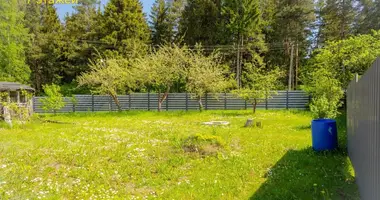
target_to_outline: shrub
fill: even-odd
[[[53,111],[54,113],[65,106],[65,103],[63,99],[63,96],[60,91],[60,86],[53,84],[51,85],[45,85],[43,86],[44,92],[45,93],[47,97],[44,97],[46,98],[40,100],[43,106],[41,107],[46,111]]]
[[[324,68],[321,68],[311,73],[309,78],[305,82],[305,86],[302,88],[312,96],[312,100],[310,105],[310,109],[313,114],[313,117],[318,119],[325,118],[335,118],[339,112],[338,113],[338,109],[341,104],[341,99],[343,96],[343,91],[340,82],[333,76],[332,72]]]

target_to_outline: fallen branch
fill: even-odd
[[[52,120],[46,120],[39,117],[37,118],[42,121],[44,123],[48,123],[63,124],[76,124],[74,123],[68,122],[64,122]]]

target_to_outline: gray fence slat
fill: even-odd
[[[365,200],[380,199],[380,190],[378,190],[380,179],[380,157],[379,153],[380,147],[380,82],[380,58],[378,58],[362,77],[358,81],[356,80],[351,81],[348,87],[346,100],[347,102],[347,125],[348,153],[355,171],[356,182],[358,186],[361,199]]]

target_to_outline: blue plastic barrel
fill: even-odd
[[[337,130],[336,121],[331,119],[317,119],[312,121],[312,145],[313,149],[317,151],[332,150],[337,148],[338,147],[338,143]]]

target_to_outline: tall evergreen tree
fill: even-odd
[[[221,15],[221,7],[222,5],[221,0],[188,0],[184,9],[182,13],[182,17],[180,23],[180,34],[183,38],[184,42],[190,45],[195,45],[196,43],[200,43],[205,46],[209,45],[222,44],[224,39],[220,34],[222,30],[220,29],[222,20]]]
[[[149,28],[142,10],[142,6],[139,0],[110,0],[106,6],[102,17],[101,24],[101,33],[102,37],[101,41],[109,45],[106,49],[117,53],[121,55],[128,55],[135,54],[137,50],[139,54],[144,52],[145,47],[149,40]]]
[[[322,6],[321,15],[322,21],[321,25],[322,25],[320,37],[322,41],[330,41],[341,40],[346,38],[350,36],[353,32],[354,23],[354,19],[356,15],[356,12],[354,6],[354,0],[326,0]]]
[[[275,10],[272,17],[272,23],[267,26],[266,33],[267,31],[266,41],[269,45],[269,51],[266,55],[266,61],[269,66],[280,66],[282,69],[287,70],[291,62],[291,50],[293,45],[294,61],[294,68],[293,72],[297,72],[291,77],[296,77],[294,82],[296,86],[298,81],[297,76],[298,69],[302,62],[301,58],[305,58],[308,52],[310,46],[311,26],[312,23],[315,19],[314,8],[314,4],[313,0],[281,0],[277,1],[274,1]],[[284,84],[287,80],[283,80]]]
[[[27,57],[27,62],[32,71],[32,76],[31,78],[34,86],[37,92],[42,92],[42,84],[59,83],[61,76],[62,68],[62,64],[61,62],[63,58],[62,53],[62,27],[55,8],[50,4],[41,4],[31,3],[26,5],[26,11],[25,20],[27,21],[25,24],[28,29],[31,36],[30,44],[26,53]]]
[[[246,79],[241,77],[243,73],[243,72],[247,70],[245,66],[246,63],[250,63],[250,66],[257,67],[261,67],[263,64],[262,55],[266,48],[263,40],[264,38],[262,34],[262,25],[261,14],[259,10],[259,2],[254,0],[226,0],[223,6],[223,19],[226,19],[226,22],[224,23],[225,27],[228,31],[229,35],[228,37],[230,42],[236,44],[237,48],[236,69],[236,73],[237,83],[240,88],[245,83],[241,81]]]
[[[170,13],[171,5],[165,0],[156,0],[153,6],[151,11],[149,25],[150,23],[150,28],[152,32],[152,44],[155,45],[160,45],[166,42],[171,42],[174,38],[174,22],[172,21],[173,17],[170,17]]]
[[[30,70],[25,61],[25,44],[28,38],[28,32],[24,25],[24,13],[21,9],[20,10],[21,6],[17,0],[9,0],[5,1],[0,1],[0,80],[5,81],[16,81],[20,82],[25,83],[29,81],[30,74]]]
[[[99,42],[99,34],[100,30],[98,25],[100,18],[101,14],[97,7],[97,0],[88,0],[84,1],[81,1],[80,4],[74,7],[75,10],[73,14],[65,17],[64,42],[64,47],[65,67],[63,73],[63,82],[70,83],[75,77],[88,70],[89,59],[91,59],[96,52],[96,48],[97,49],[103,45]]]
[[[356,4],[356,8],[358,12],[355,22],[356,27],[356,32],[359,33],[365,34],[369,33],[373,30],[379,30],[380,28],[380,22],[379,24],[380,18],[380,0],[357,0],[360,1]]]

